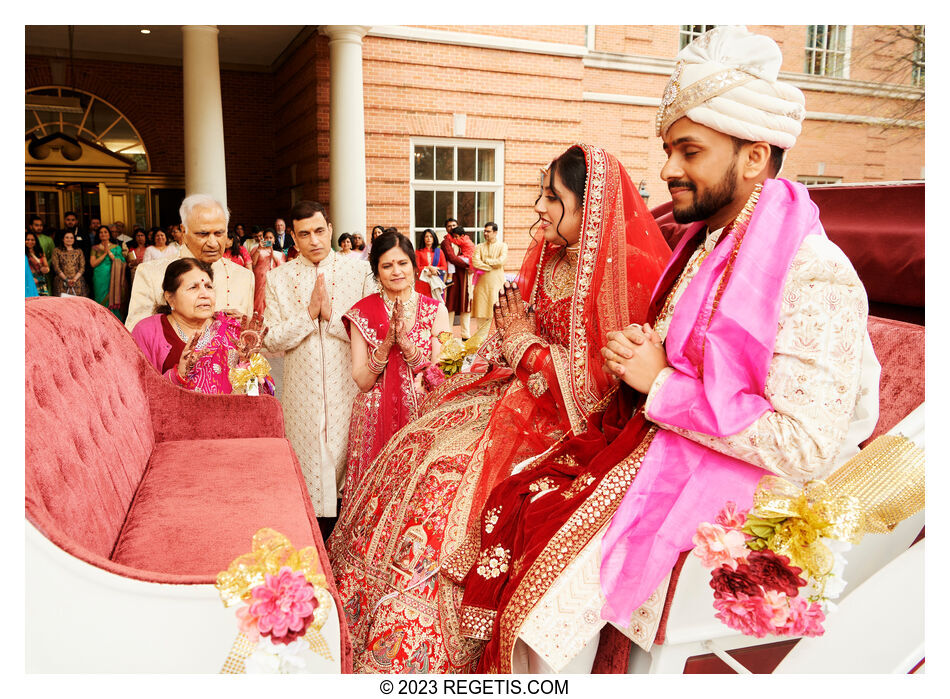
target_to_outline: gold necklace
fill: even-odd
[[[419,294],[412,290],[408,299],[403,302],[403,310],[402,315],[404,320],[408,323],[415,317],[418,301]],[[387,293],[382,289],[380,289],[380,295],[387,310],[387,314],[391,319],[396,300],[390,301],[387,297]]]
[[[579,256],[579,244],[574,250],[566,246],[559,257],[555,258],[552,264],[548,266],[545,276],[552,300],[559,300],[572,296],[576,275],[576,269]]]

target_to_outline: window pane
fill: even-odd
[[[478,149],[478,181],[483,182],[490,182],[495,180],[495,153],[494,149]]]
[[[434,146],[422,146],[416,145],[414,151],[414,156],[415,162],[414,175],[414,179],[430,180],[434,179]]]
[[[85,128],[97,134],[102,133],[106,129],[118,118],[119,114],[113,109],[101,101],[96,100],[93,106],[90,114],[85,123]]]
[[[476,149],[472,148],[458,148],[458,180],[463,181],[475,181],[475,161]]]
[[[434,192],[417,190],[415,193],[414,220],[413,227],[417,228],[434,227]]]
[[[36,128],[39,122],[38,122],[36,113],[31,110],[25,112],[25,133],[28,135],[32,129]],[[38,136],[42,134],[38,132]]]
[[[477,209],[477,220],[476,224],[480,230],[483,229],[485,224],[493,219],[494,215],[494,192],[478,192],[477,200],[478,204]]]
[[[435,151],[436,167],[436,180],[454,180],[454,147],[436,147]]]
[[[146,220],[146,198],[144,193],[135,193],[133,196],[133,203],[135,223],[144,227],[148,227],[148,224]]]
[[[450,191],[441,191],[435,193],[435,219],[433,228],[443,228],[446,218],[455,218],[454,207],[454,192]]]
[[[475,220],[475,191],[458,191],[458,201],[457,218],[460,226],[468,230],[472,229],[476,225]]]

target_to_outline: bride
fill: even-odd
[[[480,350],[490,367],[486,374],[458,374],[430,393],[417,418],[393,436],[356,485],[327,545],[354,645],[354,668],[356,672],[415,673],[473,672],[484,643],[463,636],[459,614],[463,589],[452,578],[460,579],[473,562],[474,549],[462,545],[471,538],[491,489],[518,463],[542,453],[567,436],[584,432],[588,418],[602,410],[613,382],[604,372],[600,353],[608,332],[645,319],[651,294],[670,252],[629,176],[615,157],[596,147],[576,144],[553,161],[544,173],[541,193],[534,207],[539,217],[516,283],[504,286],[495,313],[496,332]]]

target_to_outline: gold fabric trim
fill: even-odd
[[[378,347],[381,343],[375,330],[370,327],[368,319],[362,316],[358,308],[352,308],[342,315],[342,317],[349,319],[357,328],[360,333],[370,346],[374,349]]]
[[[491,637],[491,633],[496,614],[496,610],[470,606],[466,606],[462,608],[460,617],[462,632],[467,637],[479,640],[489,640]]]
[[[666,87],[656,119],[656,135],[661,138],[671,124],[683,116],[691,109],[713,98],[756,79],[754,75],[735,69],[729,69],[718,72],[697,81],[685,88],[681,87],[679,82],[682,75],[683,63],[679,61]]]
[[[603,218],[603,202],[607,200],[607,154],[600,148],[584,148],[589,154],[588,178],[585,193],[584,219],[582,229],[579,265],[577,270],[571,318],[570,355],[573,359],[571,376],[575,379],[570,384],[572,397],[585,420],[593,405],[598,402],[599,396],[590,396],[588,382],[588,339],[585,326],[585,311],[595,269],[597,256],[601,241],[601,226]]]
[[[654,425],[648,432],[637,448],[606,475],[594,491],[555,534],[521,580],[501,615],[499,646],[499,667],[488,670],[510,674],[513,648],[522,626],[531,611],[570,562],[613,516],[634,479],[657,430]]]
[[[825,481],[829,489],[835,496],[848,495],[857,498],[862,504],[865,514],[865,531],[872,533],[888,533],[900,522],[921,510],[925,504],[925,451],[906,437],[895,435],[881,435],[848,461]]]
[[[519,335],[505,339],[502,345],[502,351],[510,367],[514,370],[517,368],[528,349],[535,344],[545,345],[537,335],[525,332]]]

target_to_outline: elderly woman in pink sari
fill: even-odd
[[[353,377],[360,389],[354,400],[349,439],[349,448],[343,507],[370,463],[395,433],[415,418],[426,391],[444,378],[441,371],[431,363],[440,353],[439,332],[450,331],[447,311],[444,304],[414,290],[416,278],[416,260],[411,242],[407,237],[398,233],[384,233],[374,244],[369,256],[370,266],[380,285],[380,292],[363,298],[344,314],[343,321],[351,337],[352,365]]]
[[[167,266],[163,284],[163,293],[166,304],[156,309],[157,313],[139,322],[132,331],[133,338],[151,364],[170,381],[186,389],[209,394],[228,394],[234,391],[230,378],[230,368],[247,365],[260,348],[267,331],[263,329],[260,317],[236,319],[222,312],[214,312],[215,295],[213,285],[213,269],[205,263],[191,257],[178,259]],[[259,387],[262,392],[274,395],[273,382],[267,376]]]

